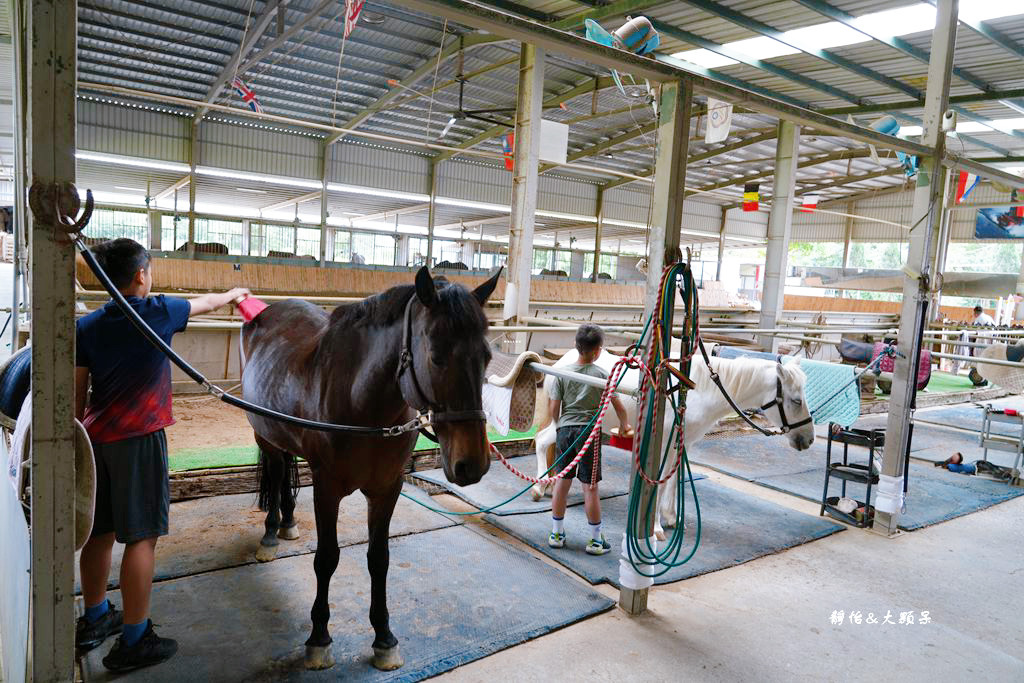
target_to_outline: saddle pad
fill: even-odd
[[[860,416],[860,390],[857,382],[853,381],[855,374],[854,366],[802,359],[799,363],[807,378],[805,389],[805,399],[810,410],[815,424],[821,424],[833,422],[845,427],[852,425]],[[840,387],[844,387],[840,394],[832,398],[835,393]],[[786,362],[793,357],[782,356],[782,362]]]
[[[930,351],[922,349],[917,377],[917,390],[923,390],[927,385],[931,376],[931,365],[932,361]],[[878,368],[881,372],[893,372],[895,358],[891,356],[886,356],[880,362]],[[880,355],[887,345],[883,342],[876,342],[874,346],[874,352],[871,360],[873,361]]]

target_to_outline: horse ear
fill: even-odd
[[[502,265],[495,274],[490,278],[473,290],[473,295],[481,305],[484,305],[496,287],[500,276],[503,270]]]
[[[787,379],[783,366],[784,365],[780,362],[775,363],[776,368],[777,376],[779,380],[785,383]]]
[[[417,273],[415,280],[416,293],[423,305],[429,308],[433,306],[438,300],[437,290],[433,279],[426,266],[422,266]]]

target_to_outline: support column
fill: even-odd
[[[722,269],[725,245],[725,236],[728,210],[727,207],[723,207],[721,217],[716,270],[716,281],[721,281]]]
[[[597,196],[597,221],[595,231],[595,237],[593,257],[593,271],[591,275],[591,282],[597,282],[600,269],[601,247],[603,233],[604,213],[604,189],[599,186]]]
[[[765,274],[759,328],[775,328],[784,306],[784,292],[793,214],[793,201],[798,160],[800,133],[799,127],[790,121],[779,121],[778,127],[773,194],[769,219]],[[768,351],[774,351],[777,347],[777,337],[762,334],[759,338],[759,344]]]
[[[241,249],[242,255],[250,256],[251,238],[251,221],[248,219],[242,219],[242,232]]]
[[[32,554],[31,681],[64,681],[73,679],[74,623],[75,464],[74,385],[75,341],[74,248],[57,240],[56,216],[32,215],[30,221],[32,306],[32,433],[31,437],[32,517]],[[22,3],[28,15],[29,55],[28,90],[28,156],[33,188],[50,189],[54,183],[71,183],[75,181],[76,69],[77,2],[38,1]]]
[[[534,231],[538,184],[538,165],[543,93],[545,55],[544,50],[524,43],[521,48],[519,79],[517,98],[514,155],[515,161],[512,188],[507,279],[504,301],[503,318],[506,324],[517,325],[520,318],[528,315],[529,307]],[[516,333],[505,341],[505,351],[518,354],[526,350],[526,333]]]
[[[147,221],[149,233],[149,248],[157,251],[162,250],[162,215],[159,211],[149,210],[147,213]]]
[[[405,267],[408,265],[409,259],[409,237],[406,235],[398,235],[396,238],[396,266]]]
[[[661,277],[664,267],[681,259],[680,238],[683,213],[684,193],[680,191],[685,182],[691,112],[692,86],[689,81],[662,84],[660,99],[654,186],[648,260],[648,276],[646,281],[644,319],[653,314],[657,305]],[[645,471],[653,480],[658,477],[663,438],[663,421],[659,419],[653,425]],[[629,614],[640,614],[646,610],[649,588],[629,588],[624,586],[620,591],[619,605]],[[629,531],[639,539],[653,537],[653,520],[638,514],[635,528]],[[640,489],[639,510],[645,510],[656,493],[655,487],[645,486]],[[656,413],[664,416],[664,398]],[[672,328],[671,313],[666,323],[668,329]]]
[[[322,145],[320,162],[321,184],[320,207],[320,226],[319,263],[320,267],[325,267],[329,254],[333,259],[333,250],[328,251],[328,234],[329,230],[327,222],[329,205],[328,184],[329,157],[331,146],[330,139],[326,139]]]
[[[198,140],[199,122],[197,118],[191,126],[191,132],[189,148],[189,162],[190,166],[189,175],[189,200],[188,223],[187,254],[190,259],[194,258],[195,252],[195,213],[196,191],[196,171],[198,152]]]
[[[19,348],[20,310],[22,306],[28,308],[30,301],[27,296],[22,300],[23,278],[27,277],[27,256],[28,251],[26,206],[24,199],[26,195],[25,182],[28,175],[26,171],[26,148],[27,144],[25,119],[27,108],[27,46],[22,29],[24,25],[24,8],[20,1],[10,2],[14,69],[13,107],[14,111],[14,154],[15,158],[13,216],[13,269],[11,309],[11,338],[10,347],[12,356]]]
[[[432,161],[430,165],[428,180],[430,189],[429,196],[427,236],[426,264],[428,268],[432,267],[433,261],[433,246],[436,217],[437,174],[438,162]]]
[[[941,129],[941,116],[947,108],[957,24],[958,0],[938,0],[935,28],[933,32],[923,122],[922,142],[934,148],[934,155],[921,158],[914,195],[908,258],[906,263],[898,347],[903,356],[895,358],[895,363],[883,461],[878,489],[873,531],[886,536],[897,533],[903,489],[904,460],[908,449],[907,439],[916,389],[917,359],[921,346],[920,331],[925,321],[922,303],[926,303],[935,278],[932,269],[937,250],[944,199],[941,161],[946,145],[946,135]]]
[[[845,213],[850,214],[845,218],[844,239],[844,244],[842,266],[844,269],[849,267],[851,246],[855,220],[853,216],[855,207],[855,203],[851,202],[845,205]]]

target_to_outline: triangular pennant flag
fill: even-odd
[[[962,170],[959,174],[954,197],[954,203],[960,203],[968,197],[980,181],[980,176]]]
[[[746,212],[752,212],[759,210],[759,191],[760,183],[745,183],[742,206],[742,210]]]
[[[806,195],[802,198],[801,205],[801,212],[813,212],[817,207],[819,199],[819,195]]]

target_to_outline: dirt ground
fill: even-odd
[[[222,403],[214,397],[184,397],[173,399],[173,415],[177,423],[166,429],[169,452],[197,448],[245,445],[254,443],[252,430],[243,412]]]

